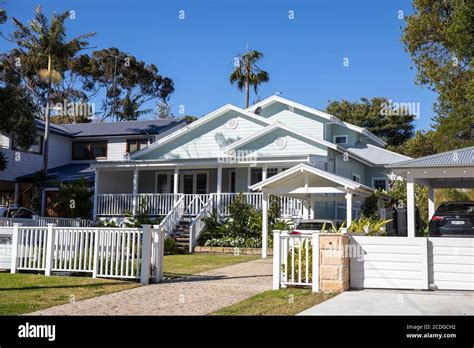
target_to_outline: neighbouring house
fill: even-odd
[[[92,188],[94,186],[95,174],[91,164],[106,161],[123,161],[132,153],[142,149],[166,135],[185,126],[187,122],[183,119],[161,119],[157,120],[119,122],[110,123],[52,124],[50,128],[50,135],[47,184],[46,193],[42,208],[43,212],[46,200],[54,194],[56,183],[72,181],[84,177],[88,179]],[[34,194],[33,183],[42,167],[43,161],[43,145],[44,125],[43,121],[36,121],[37,141],[28,149],[18,148],[13,138],[0,134],[0,152],[4,153],[8,161],[8,166],[6,170],[0,172],[0,206],[12,203],[27,205]]]
[[[177,227],[184,216],[192,218],[191,226],[195,225],[202,216],[210,211],[209,206],[226,216],[228,207],[239,192],[243,192],[248,202],[258,209],[262,208],[262,192],[251,192],[250,186],[300,164],[304,164],[346,179],[358,186],[386,189],[387,185],[387,165],[411,159],[405,156],[386,150],[384,141],[365,129],[342,121],[332,115],[278,96],[274,95],[245,110],[228,104],[190,124],[159,139],[149,146],[132,154],[129,159],[122,158],[112,161],[96,162],[93,166],[96,172],[94,206],[94,217],[121,217],[126,210],[136,213],[141,211],[151,215],[166,215],[164,225],[170,232]],[[346,203],[335,200],[314,201],[306,208],[300,200],[289,197],[282,197],[282,215],[287,217],[309,216],[317,218],[346,219]],[[355,217],[359,215],[361,201],[354,201],[351,214]],[[333,195],[334,191],[320,191],[323,196]]]

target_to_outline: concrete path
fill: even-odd
[[[424,291],[390,290],[366,289],[364,290],[355,290],[344,292],[333,298],[300,313],[300,315],[474,315],[474,292],[464,291]]]
[[[272,285],[272,266],[271,259],[252,261],[221,268],[203,273],[184,279],[169,280],[158,284],[153,284],[89,299],[57,306],[31,313],[31,315],[204,315],[223,307],[234,304],[261,292],[271,289]]]

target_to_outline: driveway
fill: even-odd
[[[474,315],[474,292],[464,291],[426,291],[392,290],[366,289],[364,290],[353,290],[345,292],[331,299],[302,312],[298,315]]]
[[[29,315],[205,315],[223,307],[231,305],[244,300],[254,295],[272,288],[272,258],[256,260],[237,264],[205,272],[185,278],[165,281],[161,283],[144,286],[132,289],[53,307],[31,313]]]

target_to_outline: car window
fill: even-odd
[[[302,230],[321,230],[323,227],[324,223],[322,222],[303,222],[298,225],[297,229]],[[326,224],[326,229],[330,228],[332,225],[333,224],[327,223]]]
[[[474,203],[449,203],[451,204],[446,204],[440,205],[437,211],[437,213],[442,214],[457,213],[455,214],[474,214]]]

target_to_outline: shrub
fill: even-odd
[[[229,205],[228,209],[231,216],[231,221],[229,219],[230,231],[233,236],[248,236],[252,233],[249,229],[249,222],[252,212],[252,206],[246,202],[246,198],[241,191],[236,197],[233,202]]]
[[[352,222],[348,229],[348,232],[355,233],[362,233],[368,235],[375,235],[380,234],[382,227],[393,220],[375,219],[370,219],[365,217],[361,217],[361,218]]]
[[[197,241],[199,245],[204,245],[205,242],[210,239],[221,238],[226,234],[228,226],[228,220],[221,221],[215,209],[209,214],[211,215],[201,218],[205,224],[200,234]]]
[[[175,239],[171,237],[167,237],[164,241],[164,253],[168,255],[172,255],[179,254],[180,252],[179,248],[178,243]]]
[[[59,190],[57,196],[54,197],[48,208],[53,209],[60,217],[90,219],[93,204],[91,200],[93,193],[89,188],[89,184],[88,180],[83,178],[69,183],[60,183],[58,186]]]
[[[204,244],[205,246],[222,247],[236,247],[257,248],[262,248],[261,238],[251,237],[246,238],[240,237],[236,237],[226,236],[221,238],[215,238],[207,240]],[[270,239],[269,241],[269,247],[273,247]]]

